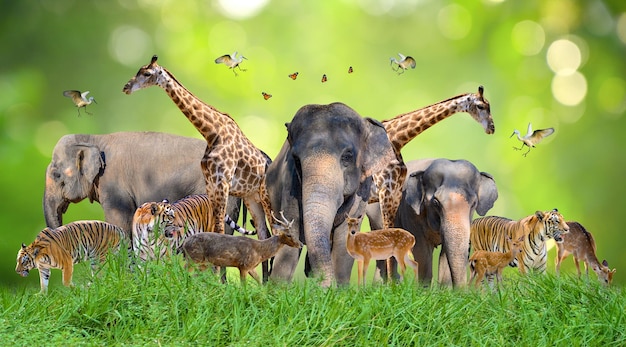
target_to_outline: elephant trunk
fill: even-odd
[[[51,228],[56,228],[63,225],[63,214],[66,212],[70,202],[63,198],[60,193],[53,192],[51,187],[46,183],[46,188],[44,194],[43,203],[44,215],[47,226]]]
[[[454,287],[464,286],[467,281],[467,268],[469,253],[470,228],[469,221],[466,219],[458,224],[450,225],[447,223],[442,224],[442,230],[446,230],[446,234],[444,237],[446,240],[446,254],[448,262],[450,277],[449,277]],[[448,279],[440,279],[440,283],[448,282]],[[449,242],[448,239],[453,239],[453,242]]]
[[[451,284],[455,287],[464,286],[467,282],[467,269],[469,253],[470,228],[471,218],[473,211],[462,193],[455,192],[449,194],[445,202],[444,213],[441,220],[441,230],[443,246],[442,250],[443,259],[440,255],[439,278],[440,283],[445,284]],[[444,259],[448,261],[442,261]]]
[[[314,274],[323,276],[321,285],[327,287],[336,279],[331,256],[331,232],[337,211],[343,202],[343,174],[336,159],[329,156],[324,158],[316,156],[302,163],[302,196],[303,226],[309,260]]]

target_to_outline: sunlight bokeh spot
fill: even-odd
[[[187,32],[192,30],[192,22],[189,18],[197,15],[198,9],[195,2],[189,1],[176,1],[164,5],[161,9],[161,23],[171,30],[177,32]]]
[[[36,130],[36,135],[34,139],[36,147],[41,154],[47,157],[50,157],[52,150],[55,146],[58,140],[63,136],[70,132],[66,126],[60,121],[53,120],[55,121],[43,122]]]
[[[567,106],[574,106],[583,101],[587,93],[587,82],[584,76],[579,72],[575,72],[568,75],[555,75],[552,81],[551,87],[554,98],[560,103]]]
[[[626,12],[620,15],[616,26],[617,35],[622,42],[622,43],[626,44]]]
[[[574,73],[580,66],[582,59],[580,50],[574,42],[566,39],[560,39],[552,43],[548,49],[547,56],[547,61],[548,65],[553,72],[559,75],[569,75]]]
[[[132,26],[123,25],[115,29],[112,33],[109,40],[109,52],[113,59],[124,65],[132,67],[136,67],[137,64],[145,61],[147,56],[150,54],[149,50],[152,45],[149,35],[142,30]]]
[[[255,16],[268,4],[269,0],[219,0],[218,2],[221,13],[225,16],[229,18],[236,19],[245,19],[250,18]]]
[[[378,16],[388,14],[401,16],[404,15],[408,15],[415,11],[417,6],[421,0],[357,0],[359,6],[366,12],[372,15]]]
[[[513,28],[511,36],[513,47],[522,55],[530,56],[538,54],[544,46],[545,42],[545,32],[542,27],[542,26],[535,22],[530,20],[525,20],[517,23]]]
[[[598,104],[606,111],[614,115],[616,118],[621,116],[626,110],[626,82],[622,79],[614,77],[605,79],[598,90],[597,95]]]
[[[462,6],[457,4],[451,4],[441,9],[438,14],[437,21],[438,26],[443,36],[453,40],[459,40],[465,38],[469,33],[472,27],[472,17],[470,12]]]

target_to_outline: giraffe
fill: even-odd
[[[397,209],[401,200],[403,184],[406,178],[407,170],[400,152],[403,147],[415,137],[440,121],[460,112],[467,112],[478,122],[482,125],[487,134],[493,134],[495,129],[490,110],[490,103],[483,97],[484,87],[479,85],[477,93],[465,93],[417,110],[399,115],[382,123],[395,150],[397,160],[390,162],[385,169],[378,173],[373,175],[377,193],[370,196],[370,202],[380,201],[383,223],[382,228],[389,228],[393,227]]]
[[[201,165],[207,188],[207,194],[213,203],[213,214],[216,220],[213,232],[224,233],[224,221],[227,199],[229,194],[243,199],[246,206],[251,212],[254,224],[260,239],[268,238],[269,234],[264,217],[271,211],[269,199],[264,190],[265,171],[271,162],[270,158],[249,140],[230,116],[203,102],[182,85],[168,70],[157,64],[158,57],[154,55],[149,64],[141,67],[135,76],[124,85],[123,92],[129,95],[135,91],[156,85],[162,88],[181,111],[207,141],[207,146]],[[264,262],[263,271],[265,279],[267,264]]]

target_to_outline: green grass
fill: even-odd
[[[595,281],[581,281],[571,276],[535,275],[522,277],[510,270],[500,290],[417,288],[411,281],[391,286],[376,284],[361,288],[354,286],[340,288],[322,289],[312,280],[300,280],[292,284],[271,283],[260,287],[252,280],[243,288],[239,283],[237,270],[229,272],[229,284],[224,285],[210,272],[191,277],[177,261],[154,262],[132,272],[127,271],[128,260],[112,256],[89,286],[87,264],[80,264],[74,279],[75,288],[66,288],[53,282],[47,295],[36,295],[39,287],[1,288],[0,340],[2,345],[74,345],[177,346],[181,345],[234,346],[380,346],[384,345],[421,346],[515,345],[520,346],[626,346],[625,295],[621,287],[604,288]],[[52,277],[61,277],[59,270],[53,270]],[[38,276],[37,270],[30,276]]]

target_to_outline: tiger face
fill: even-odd
[[[545,235],[549,238],[553,238],[556,242],[561,243],[563,242],[562,234],[569,233],[569,226],[565,221],[563,217],[556,208],[547,212],[537,212],[542,214],[540,219],[544,222],[545,228]]]
[[[30,270],[36,268],[35,259],[36,256],[39,251],[39,248],[33,248],[32,245],[27,246],[23,243],[21,249],[18,251],[16,263],[17,261],[16,270],[15,268],[16,273],[23,277],[28,276]]]
[[[174,221],[174,211],[171,205],[166,199],[161,202],[148,202],[141,205],[136,211],[133,217],[132,230],[133,248],[140,256],[144,260],[149,256],[153,256],[154,251],[158,245],[162,246],[163,236],[162,232],[168,228]]]

